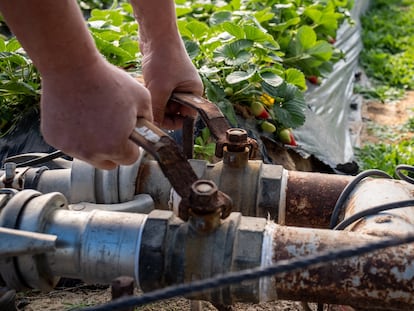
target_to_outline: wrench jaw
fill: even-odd
[[[188,161],[182,150],[187,150],[189,146],[180,147],[170,136],[150,122],[142,118],[138,118],[136,128],[131,134],[130,139],[138,145],[142,147],[156,159],[162,171],[176,192],[180,195],[181,199],[178,211],[178,216],[185,221],[190,221],[196,231],[203,233],[211,232],[220,224],[220,220],[228,217],[233,209],[233,203],[231,198],[219,190],[212,180],[199,180]],[[258,151],[258,143],[253,139],[248,137],[246,130],[238,128],[230,128],[229,124],[217,105],[199,96],[183,93],[174,93],[169,101],[181,104],[196,110],[203,120],[216,140],[216,156],[223,159],[223,154],[232,154],[231,158],[241,160],[236,163],[229,161],[228,165],[242,165],[248,160],[247,151],[250,158],[256,158]],[[244,160],[243,152],[247,156]]]

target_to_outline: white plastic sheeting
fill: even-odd
[[[309,108],[306,112],[306,123],[301,127],[294,130],[294,134],[300,146],[298,150],[301,155],[305,157],[312,155],[331,167],[334,168],[341,164],[353,162],[354,158],[353,146],[349,128],[349,118],[353,93],[353,85],[354,77],[358,64],[359,54],[362,49],[360,18],[361,14],[368,9],[369,4],[369,0],[356,0],[351,15],[355,24],[351,25],[346,22],[339,28],[335,45],[345,53],[345,59],[335,64],[333,72],[318,86],[310,85],[305,94],[306,102]]]

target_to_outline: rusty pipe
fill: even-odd
[[[259,160],[247,160],[248,154],[246,150],[236,152],[224,149],[224,160],[213,164],[200,160],[188,160],[198,179],[214,180],[220,191],[226,194],[232,199],[234,206],[233,210],[247,216],[268,217],[281,224],[307,227],[328,228],[330,215],[337,199],[344,188],[353,177],[349,176],[308,172],[287,171],[282,166],[266,164]],[[133,199],[136,194],[143,194],[150,195],[154,202],[154,208],[168,210],[175,207],[172,198],[172,186],[163,173],[157,161],[152,160],[142,156],[136,163],[130,166],[121,166],[114,170],[104,171],[95,168],[84,162],[77,160],[73,161],[72,168],[43,170],[39,172],[39,168],[25,169],[27,176],[23,176],[23,185],[44,193],[57,192],[63,193],[70,203],[86,202],[97,203],[122,203]],[[36,179],[36,183],[28,182]]]
[[[293,226],[323,228],[329,228],[329,224],[333,208],[341,193],[346,186],[354,177],[350,176],[342,175],[318,173],[314,173],[295,171],[288,171],[287,175],[286,196],[286,207],[284,220],[280,219],[278,223]]]
[[[55,193],[45,195],[32,191],[25,190],[17,194],[2,207],[0,215],[1,225],[15,229],[36,232],[57,236],[56,249],[34,256],[26,255],[0,260],[0,273],[8,285],[30,286],[50,291],[59,276],[78,278],[91,282],[109,283],[118,275],[132,276],[145,291],[213,276],[217,274],[257,267],[264,267],[284,259],[291,259],[340,248],[360,245],[378,240],[378,237],[357,232],[282,226],[263,218],[246,217],[234,212],[209,234],[201,234],[188,222],[184,222],[169,211],[155,210],[148,215],[133,213],[106,212],[97,210],[89,212],[69,211],[63,196]],[[190,298],[208,300],[216,304],[231,304],[237,302],[261,302],[278,299],[303,300],[327,303],[350,304],[357,307],[393,310],[412,310],[414,306],[414,281],[414,244],[409,244],[369,254],[332,262],[317,268],[310,268],[276,277],[270,277],[217,289],[211,292],[199,294]]]
[[[197,160],[189,160],[199,178],[212,180],[216,183],[220,190],[230,196],[234,205],[233,212],[240,212],[244,215],[258,217],[269,217],[280,224],[305,227],[328,228],[331,214],[336,202],[344,188],[354,178],[351,176],[306,172],[289,171],[278,165],[265,164],[258,160],[249,160],[246,165],[240,167],[226,164],[226,160],[213,164]],[[163,177],[155,161],[144,161],[141,166],[137,177],[136,188],[136,193],[149,193],[154,199],[157,209],[174,209],[176,204],[168,183]]]

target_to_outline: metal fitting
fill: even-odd
[[[9,235],[16,231],[22,231],[19,239],[26,238],[25,242],[37,242],[38,248],[34,250],[29,249],[23,256],[18,248],[18,253],[1,256],[0,265],[0,274],[8,287],[20,290],[31,288],[37,288],[46,291],[52,290],[60,277],[81,278],[87,282],[107,283],[119,276],[130,276],[138,280],[138,265],[141,235],[147,215],[143,214],[94,210],[90,212],[80,212],[68,210],[67,201],[61,193],[51,193],[43,195],[33,190],[22,190],[9,199],[1,210],[0,217],[0,227],[11,228],[5,234]]]
[[[143,233],[140,262],[140,283],[143,290],[148,291],[164,287],[173,284],[178,284],[206,278],[231,271],[235,271],[257,267],[262,264],[262,249],[265,238],[267,222],[265,219],[250,217],[242,217],[240,213],[231,213],[212,233],[207,235],[199,234],[189,222],[184,222],[171,212],[165,211],[154,211],[149,214]],[[230,305],[237,301],[243,301],[258,302],[260,296],[272,296],[265,288],[260,286],[259,281],[243,283],[228,287],[219,288],[213,291],[204,292],[187,298],[210,301],[216,304]],[[258,293],[263,290],[267,291],[265,295]]]
[[[188,212],[189,214],[189,220],[195,230],[202,234],[210,233],[216,229],[220,224],[220,218],[226,218],[232,210],[233,205],[231,199],[225,194],[219,191],[214,182],[210,180],[198,180],[191,186],[190,201],[189,203],[190,207]]]
[[[17,167],[16,163],[12,162],[6,162],[4,165],[4,171],[2,175],[0,177],[1,177],[0,182],[0,188],[11,188],[19,190],[23,189],[24,179],[24,174],[27,169],[19,169],[15,168]]]
[[[231,149],[234,147],[237,148],[237,145],[241,145],[242,149],[244,150],[244,146],[246,145],[248,136],[246,130],[239,128],[231,128],[226,131],[226,136],[228,140],[232,147]],[[230,150],[233,151],[235,151],[234,150]]]
[[[241,168],[246,166],[248,162],[249,158],[249,149],[250,143],[248,142],[248,138],[247,131],[243,129],[237,128],[231,128],[226,131],[226,135],[227,143],[223,148],[223,161],[226,165],[237,168]]]
[[[190,201],[191,199],[192,206],[191,208],[193,212],[203,214],[213,212],[218,207],[211,205],[216,201],[218,197],[218,189],[214,182],[210,180],[198,180],[194,182],[191,188]],[[214,208],[214,210],[210,209]]]

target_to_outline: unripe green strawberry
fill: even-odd
[[[293,146],[297,146],[297,144],[294,138],[292,131],[289,129],[284,129],[279,132],[279,138],[282,143],[287,144]]]
[[[268,112],[262,104],[258,102],[253,102],[250,107],[252,112],[255,117],[262,119],[269,119],[270,117],[270,116]]]
[[[229,87],[226,87],[224,90],[225,94],[228,96],[234,95],[233,94],[233,88]]]
[[[276,128],[274,124],[268,121],[263,121],[261,124],[261,129],[265,132],[272,133],[276,131]]]

